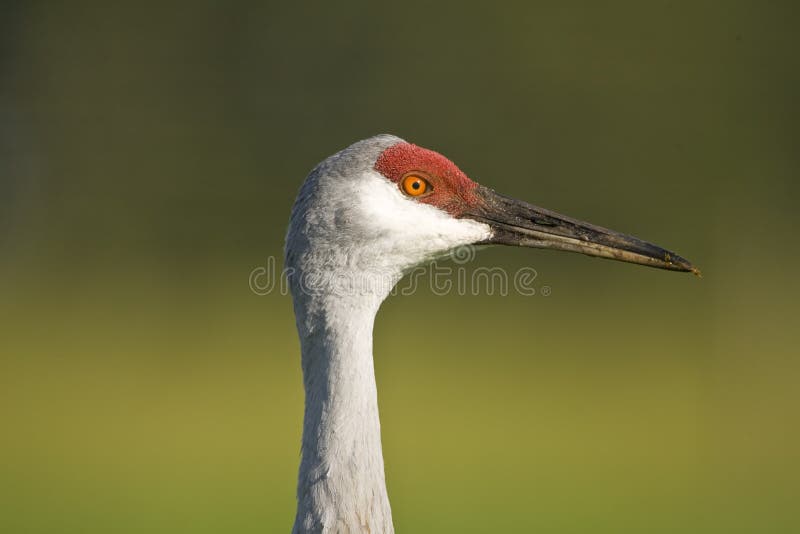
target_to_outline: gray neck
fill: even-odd
[[[297,496],[299,502],[293,533],[320,532],[393,532],[391,512],[386,489],[380,437],[380,427],[372,350],[372,333],[375,316],[385,294],[351,295],[340,297],[325,295],[309,295],[295,290],[294,295],[296,320],[301,341],[303,374],[306,397],[302,444],[302,458],[299,472]]]

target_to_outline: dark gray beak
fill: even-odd
[[[463,216],[487,223],[493,230],[494,236],[482,244],[498,244],[569,251],[664,269],[694,273],[699,276],[701,272],[687,260],[672,252],[634,237],[565,216],[525,202],[501,195],[490,189],[479,185],[476,192],[482,200],[481,206]]]

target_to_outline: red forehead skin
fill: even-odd
[[[429,180],[433,190],[430,194],[419,197],[417,201],[433,205],[449,213],[455,217],[460,217],[478,204],[479,200],[475,193],[476,183],[469,178],[451,161],[437,152],[409,143],[398,143],[384,150],[378,158],[374,168],[384,176],[399,185],[401,179],[409,173],[418,172]]]

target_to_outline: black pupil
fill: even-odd
[[[412,188],[416,190],[418,190],[419,189],[421,185],[420,182],[416,181],[415,180],[412,184]]]

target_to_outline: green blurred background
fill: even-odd
[[[501,248],[482,251],[474,265],[533,266],[550,296],[434,296],[429,289],[388,299],[377,319],[375,348],[388,485],[398,532],[779,533],[800,531],[800,465],[797,248],[800,139],[797,9],[793,2],[690,1],[333,4],[246,2],[62,3],[4,1],[0,10],[0,531],[8,533],[209,532],[288,532],[292,524],[303,402],[297,343],[289,296],[252,294],[247,277],[280,251],[291,204],[304,176],[319,160],[356,140],[386,131],[447,154],[474,178],[505,193],[654,241],[691,259],[704,270],[704,279],[566,254]]]

